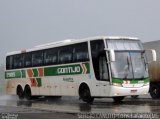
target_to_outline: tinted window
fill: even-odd
[[[6,61],[6,69],[10,69],[10,56],[7,56]]]
[[[104,51],[104,44],[103,40],[94,40],[96,41],[91,41],[91,49],[92,59],[97,59],[100,52]]]
[[[30,53],[25,53],[24,56],[24,67],[31,67],[32,65],[32,54]]]
[[[81,43],[74,45],[74,51],[73,54],[74,52],[73,57],[74,62],[82,62],[90,60],[89,59],[88,50],[88,46],[86,41],[85,43]]]
[[[6,68],[7,70],[12,69],[12,62],[13,56],[7,56],[6,61]]]
[[[58,56],[57,57],[58,53],[58,50],[54,48],[55,49],[49,49],[45,51],[44,55],[45,59],[44,57],[45,60],[44,61],[46,65],[57,64]]]
[[[17,54],[19,55],[14,55],[14,57],[13,68],[23,68],[23,55],[21,54]]]
[[[89,61],[88,46],[87,42],[83,42],[85,43],[81,43],[65,46],[59,47],[57,48],[49,49],[42,51],[37,51],[20,54],[12,56],[8,56],[6,59],[6,69],[22,68],[25,67],[25,68],[29,67],[40,66],[47,65],[58,64],[69,63],[80,62]]]
[[[71,63],[72,62],[73,50],[72,46],[63,46],[65,47],[61,47],[59,53],[59,63]]]
[[[103,40],[94,40],[96,41],[91,41],[91,51],[93,66],[95,74],[95,76],[99,81],[100,77],[99,64],[99,57],[101,52],[104,51],[104,44]]]
[[[32,66],[39,66],[43,65],[43,51],[35,51],[37,52],[32,52]]]

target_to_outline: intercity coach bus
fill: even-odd
[[[40,45],[33,48],[20,51],[16,51],[7,53],[6,58],[6,73],[5,71],[6,91],[7,93],[17,95],[21,99],[25,98],[29,100],[36,96],[79,96],[83,101],[88,103],[93,102],[94,98],[100,98],[107,97],[112,98],[116,101],[120,101],[124,99],[125,96],[130,96],[147,94],[149,89],[149,79],[146,52],[143,48],[141,42],[137,38],[129,37],[111,37],[103,36],[101,37],[97,37],[75,40],[67,40]],[[150,50],[152,54],[152,61],[156,61],[156,53],[154,50]]]

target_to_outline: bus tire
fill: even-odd
[[[17,94],[20,100],[24,99],[24,93],[22,88],[19,84],[17,87]]]
[[[160,87],[156,85],[151,85],[150,88],[150,96],[154,99],[159,99],[160,97]]]
[[[26,87],[25,85],[24,94],[25,99],[30,100],[32,99],[32,95],[31,90],[29,85],[27,85]]]
[[[113,97],[114,102],[120,102],[126,97],[122,96],[117,96],[119,97]]]
[[[91,98],[91,95],[90,90],[88,86],[87,85],[83,85],[82,86],[81,85],[79,90],[80,100],[81,98],[84,102],[91,103],[95,100],[94,99],[92,96]]]

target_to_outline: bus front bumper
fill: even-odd
[[[143,95],[148,94],[149,90],[149,85],[145,86],[144,86],[136,88],[128,88],[115,86],[111,86],[109,95],[110,97],[123,96],[139,95]]]

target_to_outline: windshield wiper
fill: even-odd
[[[129,71],[130,66],[129,68],[130,63],[129,65],[129,59],[127,55],[127,59],[128,71]]]
[[[124,78],[122,79],[127,79],[127,77],[129,73],[128,74],[129,70],[130,66],[129,67],[130,63],[129,65],[129,59],[127,55],[127,64],[124,68]]]

